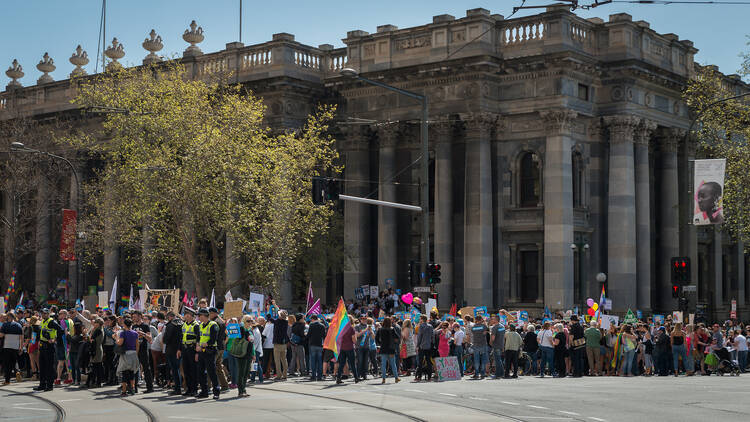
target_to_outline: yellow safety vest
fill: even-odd
[[[211,346],[216,347],[216,339],[213,343],[209,343],[210,339],[210,331],[212,326],[219,326],[215,321],[210,321],[205,325],[201,324],[200,329],[200,344],[207,344],[207,346]]]
[[[194,329],[198,322],[194,320],[192,323],[184,323],[182,328],[183,334],[182,343],[185,345],[193,345],[196,343],[197,339]]]
[[[55,342],[57,335],[57,329],[52,329],[48,326],[53,320],[51,317],[41,322],[41,330],[40,332],[42,341],[50,342]]]

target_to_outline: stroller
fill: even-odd
[[[724,347],[712,351],[706,359],[706,363],[711,367],[711,371],[716,373],[721,376],[728,373],[732,376],[740,376],[740,368],[737,362],[732,360],[729,351]]]

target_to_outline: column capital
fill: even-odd
[[[360,151],[369,149],[369,143],[363,125],[347,125],[342,127],[342,138],[339,143],[341,145],[341,149],[345,151]]]
[[[610,143],[633,142],[633,136],[635,131],[642,119],[635,116],[627,115],[604,116],[604,122],[608,129],[610,134]]]
[[[554,109],[550,110],[543,110],[538,112],[545,126],[546,131],[556,134],[566,133],[570,132],[572,122],[576,119],[578,115],[575,111],[567,109]]]
[[[650,138],[652,134],[655,130],[657,126],[656,122],[647,119],[643,119],[640,124],[636,128],[634,133],[634,137],[636,144],[645,146],[649,146],[650,142]]]
[[[437,143],[450,143],[454,129],[454,122],[449,115],[444,115],[442,116],[438,116],[437,120],[429,122],[429,136],[431,141]]]
[[[492,135],[493,131],[498,131],[503,129],[503,122],[500,115],[496,113],[482,112],[478,112],[476,113],[471,113],[461,114],[460,117],[463,121],[465,125],[466,132],[476,136],[467,137],[471,140],[475,137],[487,139]]]
[[[398,137],[400,130],[400,126],[398,122],[388,122],[377,126],[378,139],[380,147],[393,147],[397,144]]]
[[[672,153],[676,153],[686,134],[686,130],[678,128],[669,128],[664,131],[664,135],[661,140],[659,147],[662,152]]]

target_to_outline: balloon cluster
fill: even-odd
[[[412,303],[417,305],[421,305],[423,302],[421,298],[417,297],[416,297],[410,292],[401,296],[401,300],[407,305],[411,305]]]
[[[592,298],[588,298],[586,302],[589,307],[587,311],[588,315],[592,317],[594,317],[599,307],[599,305]]]

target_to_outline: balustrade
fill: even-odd
[[[268,65],[272,63],[272,57],[270,48],[266,49],[256,50],[249,51],[242,54],[240,58],[241,62],[240,69],[245,70],[260,66]]]
[[[501,30],[501,37],[500,41],[501,45],[518,45],[527,42],[544,40],[546,33],[546,25],[540,20],[533,21],[529,21],[511,22]]]

